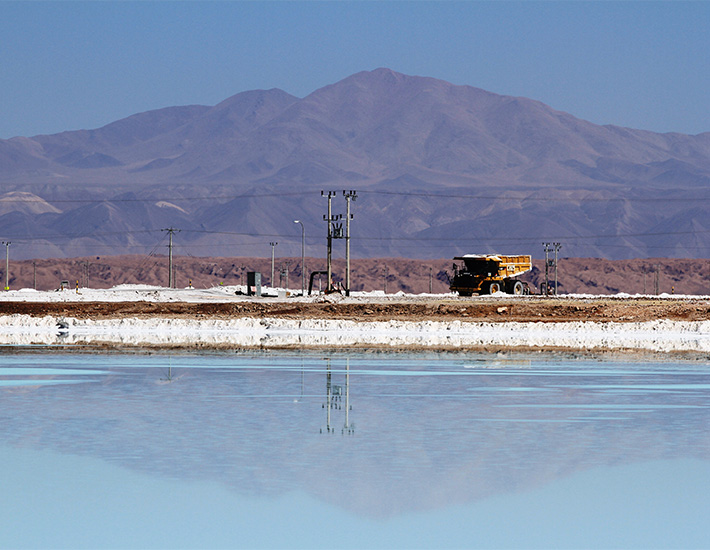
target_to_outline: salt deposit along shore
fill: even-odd
[[[367,348],[390,350],[422,349],[431,350],[558,350],[685,352],[710,353],[710,299],[706,296],[616,296],[612,297],[568,296],[555,298],[495,296],[463,299],[452,295],[392,295],[356,293],[352,297],[330,296],[295,297],[259,298],[241,296],[239,287],[175,290],[127,285],[110,289],[54,292],[12,291],[0,294],[0,345],[70,347],[220,349],[322,349]]]
[[[444,322],[376,321],[264,319],[242,318],[227,320],[201,320],[161,318],[139,319],[84,320],[46,316],[11,315],[0,317],[0,346],[79,346],[83,345],[148,348],[262,349],[313,349],[356,348],[448,350],[495,349],[644,350],[658,352],[710,352],[710,321],[694,322],[663,320],[634,323],[565,322],[559,323],[531,322],[524,323],[514,322],[498,323],[455,321]]]

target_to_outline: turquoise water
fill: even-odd
[[[334,355],[271,352],[254,354],[200,353],[178,355],[6,354],[0,356],[0,475],[0,547],[57,548],[591,548],[710,548],[710,363],[701,360],[633,361],[541,355],[339,353]]]

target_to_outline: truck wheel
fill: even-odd
[[[489,286],[489,291],[490,295],[498,293],[502,290],[501,289],[500,283],[496,282],[491,282]]]
[[[524,287],[522,282],[520,281],[516,281],[513,285],[512,290],[512,294],[517,295],[523,295],[524,291]]]

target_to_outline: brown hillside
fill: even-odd
[[[564,258],[559,261],[558,275],[560,294],[568,293],[613,294],[619,293],[640,294],[654,294],[657,271],[659,293],[710,295],[710,262],[706,260],[684,259],[610,260],[590,258]],[[10,262],[10,289],[32,288],[36,277],[36,288],[42,290],[56,289],[62,281],[68,281],[72,288],[79,282],[80,287],[107,288],[121,284],[140,284],[168,286],[168,258],[163,256],[110,256],[66,259],[45,259]],[[452,260],[416,260],[400,258],[352,259],[351,266],[352,290],[385,290],[389,292],[425,293],[429,291],[430,277],[433,293],[448,292],[447,272],[451,272]],[[260,271],[265,285],[270,285],[271,260],[263,258],[211,258],[175,257],[174,262],[177,287],[192,285],[197,288],[245,283],[247,271]],[[288,265],[288,288],[301,290],[300,258],[275,258],[275,277],[277,285],[286,286],[286,277],[279,274]],[[533,271],[522,278],[532,283],[536,291],[544,280],[544,260],[534,260]],[[325,259],[306,258],[308,271],[325,270]],[[333,269],[335,281],[343,281],[345,265],[343,260],[335,260]],[[0,274],[4,285],[5,272],[3,264]],[[555,280],[552,267],[549,272],[550,281]]]

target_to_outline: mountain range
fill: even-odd
[[[694,135],[654,132],[590,123],[530,99],[500,95],[467,86],[380,69],[358,73],[300,99],[278,89],[241,92],[214,106],[169,107],[137,114],[96,129],[0,140],[0,239],[13,242],[13,257],[63,257],[163,252],[171,227],[178,253],[200,256],[269,256],[271,241],[283,255],[300,255],[302,233],[293,220],[303,221],[307,256],[325,254],[327,202],[320,191],[337,191],[332,212],[344,214],[343,190],[357,190],[358,199],[352,204],[352,252],[359,257],[447,258],[463,253],[527,253],[540,256],[542,241],[561,242],[563,255],[609,258],[706,257],[710,248],[710,219],[706,210],[710,180],[710,132]],[[336,242],[336,256],[342,256],[343,242]]]

